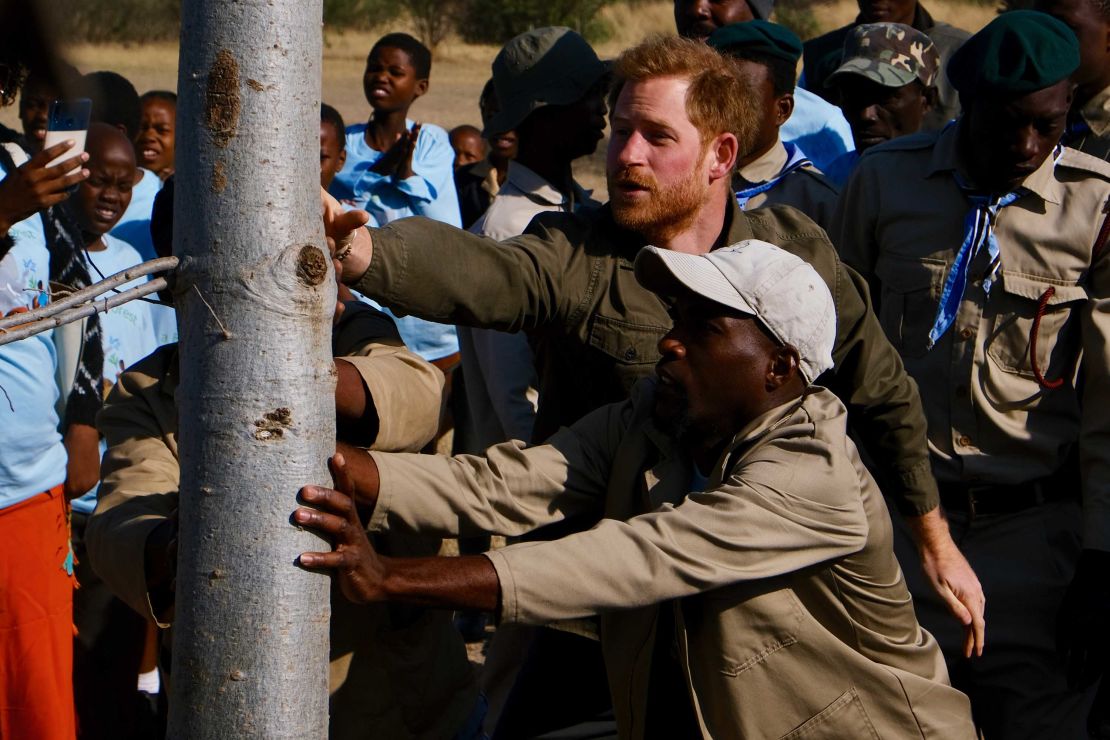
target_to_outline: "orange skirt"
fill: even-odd
[[[0,738],[7,740],[71,740],[76,736],[72,681],[73,667],[73,631],[72,608],[74,582],[66,567],[69,545],[67,509],[61,485],[0,511]]]

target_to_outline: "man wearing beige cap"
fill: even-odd
[[[618,727],[621,737],[826,737],[971,738],[973,733],[967,699],[951,687],[936,641],[919,627],[891,545],[891,526],[882,495],[846,435],[846,409],[834,395],[811,382],[831,366],[836,323],[833,299],[823,279],[803,260],[765,242],[750,240],[698,256],[647,246],[635,259],[635,277],[670,306],[675,325],[660,341],[655,377],[643,379],[627,401],[603,407],[534,448],[512,442],[490,448],[485,457],[453,458],[374,453],[354,480],[341,457],[332,462],[340,491],[306,486],[293,519],[331,538],[334,552],[302,554],[301,566],[335,571],[345,596],[358,603],[389,600],[498,610],[503,621],[537,624],[597,614]],[[594,528],[553,542],[523,543],[474,557],[403,559],[378,556],[367,539],[355,505],[372,507],[371,530],[463,534],[483,531],[517,534],[590,509],[605,516]]]

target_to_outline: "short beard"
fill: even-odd
[[[633,168],[623,168],[617,172],[607,177],[613,218],[619,226],[637,232],[653,244],[664,243],[686,230],[696,221],[707,198],[708,185],[702,180],[702,173],[695,169],[684,180],[662,189],[653,177],[638,173]],[[618,191],[617,186],[623,183],[630,183],[647,189],[650,194],[648,201],[641,205],[623,205],[613,198],[613,193]]]

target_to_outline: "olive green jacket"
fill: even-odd
[[[636,282],[632,262],[645,240],[615,224],[607,206],[589,212],[539,215],[522,236],[500,242],[421,218],[404,219],[373,231],[374,249],[371,266],[354,287],[398,312],[441,322],[530,333],[538,358],[540,397],[534,440],[541,441],[600,406],[625,399],[636,380],[651,374],[659,355],[656,344],[672,325],[663,301]],[[725,226],[716,247],[754,238],[770,242],[808,261],[826,281],[834,298],[837,315],[837,339],[833,355],[836,367],[820,379],[848,406],[854,432],[880,466],[883,487],[905,513],[922,514],[937,506],[938,496],[929,466],[925,420],[917,391],[871,309],[865,282],[841,262],[823,230],[796,209],[780,206],[742,212],[730,196]]]

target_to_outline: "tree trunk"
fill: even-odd
[[[327,731],[329,580],[293,564],[301,551],[326,549],[321,540],[290,525],[298,489],[306,483],[329,483],[325,460],[334,449],[334,379],[329,335],[336,291],[319,216],[319,131],[322,0],[185,0],[182,4],[174,248],[181,260],[175,292],[180,324],[179,446],[181,470],[179,559],[174,628],[170,730],[172,738],[324,738]]]

